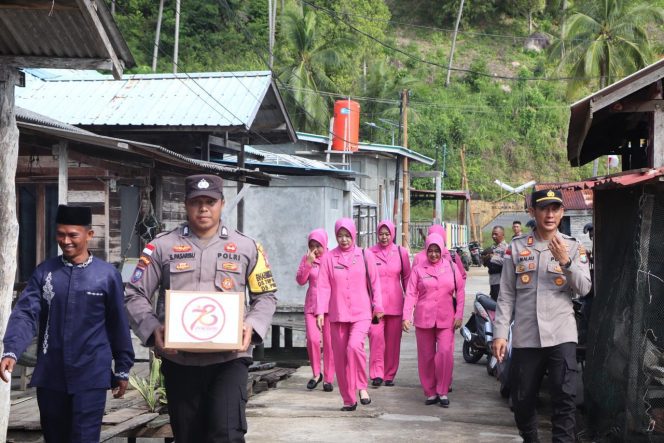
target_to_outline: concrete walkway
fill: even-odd
[[[310,366],[302,367],[288,380],[279,383],[278,389],[270,390],[251,398],[247,410],[249,428],[247,442],[304,442],[397,442],[413,441],[486,442],[512,442],[521,441],[514,423],[513,416],[505,400],[500,397],[496,379],[487,375],[485,357],[476,364],[464,363],[462,355],[462,337],[456,333],[455,361],[453,391],[449,396],[451,404],[447,410],[437,405],[425,406],[417,372],[415,333],[411,332],[403,336],[400,368],[393,387],[368,388],[373,402],[367,406],[359,405],[355,412],[341,412],[342,401],[337,389],[331,393],[323,392],[321,383],[315,391],[308,391],[305,386],[311,375]],[[468,280],[464,324],[471,313],[476,291],[488,292],[488,277],[485,269],[471,268]],[[544,442],[551,439],[548,417],[540,417],[540,437]]]

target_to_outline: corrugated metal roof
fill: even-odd
[[[272,83],[271,73],[267,71],[255,72],[179,74],[141,74],[125,76],[119,81],[108,77],[101,79],[75,79],[44,81],[33,77],[28,79],[26,87],[16,89],[16,104],[72,125],[93,126],[162,126],[239,127],[250,128]]]
[[[354,183],[351,184],[351,190],[353,205],[369,206],[376,207],[377,205],[369,196]]]
[[[245,146],[246,152],[250,152],[254,155],[262,157],[262,160],[245,159],[245,163],[246,167],[255,168],[265,172],[286,175],[331,175],[346,179],[353,179],[355,174],[351,171],[337,168],[324,162],[295,155],[282,153],[278,153],[262,150],[249,146]],[[214,159],[215,162],[232,165],[237,163],[237,156],[233,155],[225,155],[223,159]]]
[[[133,67],[135,62],[109,11],[103,1],[77,0],[33,0],[27,1],[0,2],[0,63],[21,67],[59,66],[93,69],[112,69],[116,75],[120,76],[124,67]]]
[[[413,160],[417,161],[430,166],[434,164],[435,160],[428,157],[413,150],[401,146],[369,143],[365,142],[359,142],[359,152],[372,152],[396,155],[401,155]],[[323,144],[327,145],[330,137],[322,135],[297,132],[297,136],[300,140]]]
[[[539,184],[535,186],[535,190],[546,189],[560,189],[563,195],[564,204],[567,209],[592,209],[593,199],[592,189],[609,189],[633,186],[644,183],[657,180],[664,181],[664,167],[659,168],[646,168],[638,170],[627,171],[607,176],[596,177],[586,180],[574,182]]]
[[[60,125],[40,124],[24,121],[19,117],[17,124],[20,130],[25,130],[58,137],[79,143],[111,149],[152,159],[159,163],[176,166],[181,169],[183,174],[194,172],[211,172],[231,180],[237,180],[240,176],[245,177],[245,182],[263,185],[267,185],[271,177],[263,172],[249,170],[245,168],[232,167],[190,158],[169,150],[161,146],[104,136],[75,128],[75,130]]]
[[[27,109],[16,106],[15,111],[16,119],[20,121],[67,130],[73,132],[94,135],[94,134],[90,132],[69,124],[64,123]]]
[[[570,188],[564,184],[560,183],[543,183],[541,184],[536,184],[534,188],[536,191],[550,189],[560,189],[562,196],[564,206],[566,210],[589,210],[593,208],[593,194],[591,189],[578,189]],[[526,198],[527,206],[529,209],[531,206],[530,198]]]

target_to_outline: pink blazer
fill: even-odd
[[[316,314],[317,290],[317,284],[320,266],[319,260],[317,258],[311,265],[307,261],[307,255],[304,255],[297,270],[296,279],[297,283],[302,286],[308,282],[309,284],[305,298],[304,309],[304,313],[311,314]],[[324,313],[328,313],[326,309]]]
[[[413,315],[413,308],[415,311],[413,323],[417,328],[453,328],[454,319],[462,319],[465,299],[465,279],[459,275],[458,269],[453,269],[448,257],[443,256],[442,266],[436,269],[428,260],[420,264],[412,270],[407,289],[403,312],[403,320],[410,320]],[[456,272],[457,308],[455,313],[453,307],[454,277],[452,271]]]
[[[422,250],[415,255],[413,260],[412,267],[413,268],[420,264],[428,261],[426,250]],[[459,254],[455,254],[455,261],[458,270],[461,274],[463,279],[467,279],[467,274],[460,256]],[[448,260],[451,256],[448,250],[447,254]],[[443,254],[443,259],[446,254]]]
[[[328,313],[331,322],[353,322],[371,319],[373,314],[369,294],[367,287],[365,264],[362,253],[362,248],[356,246],[348,259],[343,258],[341,250],[337,247],[326,254],[322,260],[318,278],[316,311],[317,315]],[[376,268],[376,260],[371,250],[365,250],[366,262],[373,293],[374,312],[383,312],[380,282]]]
[[[404,300],[404,294],[411,271],[410,261],[407,249],[390,243],[390,246],[384,249],[379,245],[375,245],[369,249],[374,253],[376,259],[375,261],[380,279],[381,292],[384,311],[385,315],[402,315]]]

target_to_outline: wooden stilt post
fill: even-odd
[[[11,305],[16,268],[18,237],[18,226],[16,210],[15,176],[17,167],[19,134],[15,117],[14,89],[19,80],[19,74],[16,68],[0,65],[0,236],[0,337],[4,336],[11,309]],[[0,382],[0,441],[5,441],[9,417],[10,401],[10,384]],[[0,342],[0,355],[3,351],[2,341]]]
[[[403,155],[403,182],[402,223],[402,246],[409,247],[410,205],[410,194],[409,190],[410,186],[409,167],[409,158]],[[403,141],[402,146],[407,149],[408,145],[407,119],[408,107],[408,90],[404,89],[402,93],[402,101],[403,111],[402,115],[403,123]]]

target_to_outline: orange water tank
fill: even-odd
[[[332,149],[338,151],[358,151],[360,111],[360,104],[354,101],[347,99],[336,101],[334,107],[334,116]]]

